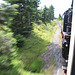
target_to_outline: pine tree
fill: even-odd
[[[47,22],[51,23],[49,22],[54,19],[54,7],[52,5],[48,8],[45,6],[42,12],[41,11],[42,15],[42,20],[46,25],[46,21]]]
[[[52,4],[49,8],[48,17],[49,15],[49,20],[53,20],[54,18],[54,8]]]
[[[42,20],[44,23],[45,25],[48,20],[48,9],[45,5],[43,11],[42,16]]]
[[[37,11],[36,13],[37,9],[37,8],[39,4],[40,0],[4,0],[10,3],[11,5],[16,4],[18,4],[19,5],[18,10],[19,13],[15,16],[14,17],[13,22],[12,20],[12,25],[10,27],[14,33],[16,35],[20,34],[26,37],[28,37],[30,35],[32,28],[32,22],[37,20],[35,19],[36,15]]]
[[[17,7],[14,5],[12,6],[8,6],[4,8],[3,6],[3,9],[0,9],[0,69],[4,69],[2,70],[6,69],[10,69],[12,67],[11,62],[17,54],[16,53],[17,49],[16,44],[16,40],[17,39],[13,38],[13,33],[12,33],[10,28],[7,27],[8,23],[10,24],[11,20],[9,20],[14,18],[12,16],[16,14],[17,12],[18,11],[14,8]],[[15,56],[14,54],[15,52]],[[14,7],[14,6],[15,6],[16,7]]]
[[[62,17],[60,13],[58,19],[61,20],[62,20]]]

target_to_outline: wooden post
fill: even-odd
[[[75,75],[75,2],[73,0],[73,11],[72,24],[71,37],[70,45],[69,58],[68,62],[67,75]]]

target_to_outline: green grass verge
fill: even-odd
[[[60,43],[62,41],[62,37],[60,33],[59,37]]]

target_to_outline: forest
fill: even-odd
[[[57,21],[55,20],[54,13],[54,7],[52,4],[49,8],[46,6],[43,7],[45,8],[39,9],[38,8],[40,4],[40,0],[3,0],[7,3],[5,4],[1,4],[0,7],[0,75],[31,75],[43,75],[43,70],[42,72],[43,65],[43,61],[40,57],[39,59],[39,55],[43,54],[47,49],[47,45],[52,42],[54,35],[54,34],[56,30]],[[61,19],[61,15],[59,13],[59,19]]]

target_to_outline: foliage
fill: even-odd
[[[38,25],[42,24],[42,22],[43,21],[39,20],[37,21]]]
[[[10,25],[10,23],[13,19],[13,16],[17,14],[18,13],[16,9],[14,9],[19,7],[17,6],[19,5],[15,4],[10,6],[7,5],[6,7],[2,6],[3,9],[0,9],[0,24]]]
[[[28,71],[32,71],[39,72],[38,69],[39,68],[41,69],[42,64],[42,61],[40,64],[38,59],[37,59],[40,54],[44,53],[47,49],[47,45],[52,42],[54,36],[55,28],[54,30],[55,25],[50,25],[50,23],[46,24],[48,25],[46,25],[42,23],[40,24],[42,25],[38,25],[34,23],[33,24],[32,37],[26,38],[25,39],[25,43],[23,47],[21,48],[19,48],[18,53],[18,55],[19,59],[23,61],[24,63],[24,69]],[[37,65],[35,64],[39,65],[37,64],[41,65],[40,67],[34,67]],[[57,24],[55,22],[54,20],[54,24]],[[52,24],[53,24],[53,20],[51,23]],[[37,63],[36,62],[37,60]]]
[[[62,17],[60,13],[58,19],[58,20],[62,20]]]
[[[23,47],[25,42],[25,39],[22,35],[18,34],[19,35],[15,35],[17,36],[15,37],[17,41],[17,47]]]
[[[13,16],[17,14],[17,10],[15,8],[19,7],[15,4],[16,5],[8,6],[7,4],[6,8],[4,5],[4,7],[2,6],[3,9],[0,9],[0,36],[1,34],[0,39],[0,71],[2,75],[4,75],[2,74],[6,72],[3,71],[7,71],[11,69],[12,69],[13,65],[12,66],[11,62],[15,57],[16,59],[17,53],[18,48],[16,46],[16,40],[17,39],[13,38],[13,32],[10,31],[12,30],[8,27],[6,27],[10,25],[12,20],[13,20]],[[1,71],[2,69],[2,72]]]
[[[13,33],[12,32],[8,32],[9,29],[8,28],[4,26],[5,27],[4,30],[6,31],[1,30],[0,33],[1,37],[0,35],[0,59],[1,63],[0,61],[0,67],[1,69],[5,69],[8,68],[9,69],[11,65],[11,59],[13,59],[16,55],[16,49],[17,51],[16,44],[16,40],[17,39],[13,38]]]
[[[33,72],[40,72],[40,71],[42,68],[42,59],[35,59],[32,64],[31,63],[30,70]]]
[[[50,22],[50,21],[54,19],[54,7],[51,5],[48,9],[45,5],[43,10],[42,13],[42,20],[44,23],[45,25],[47,21],[49,24]]]
[[[48,8],[45,6],[43,10],[39,10],[37,9],[39,6],[40,0],[3,0],[5,1],[9,4],[2,4],[0,7],[0,36],[1,34],[0,39],[0,62],[1,60],[0,65],[0,74],[3,75],[13,75],[14,72],[14,75],[44,75],[40,73],[32,73],[29,71],[36,72],[40,72],[40,71],[42,68],[42,60],[37,58],[39,57],[38,56],[43,53],[47,50],[47,47],[48,43],[51,43],[53,39],[55,29],[54,31],[54,29],[56,22],[51,20],[55,19],[54,18],[54,7],[52,5]],[[30,72],[27,72],[28,71]]]
[[[53,20],[54,18],[54,8],[52,4],[49,8],[49,15],[48,15],[50,20]]]
[[[52,20],[54,21],[50,21],[52,22],[50,23],[53,27],[57,25],[57,20]],[[52,29],[52,28],[51,27],[51,29]]]
[[[62,40],[62,36],[60,34],[59,37],[60,43]]]
[[[37,8],[39,4],[40,0],[4,0],[7,1],[9,4],[10,2],[10,5],[16,4],[20,7],[17,8],[18,12],[18,14],[14,16],[14,18],[11,25],[10,26],[10,27],[14,33],[14,35],[18,35],[19,34],[24,35],[22,36],[27,37],[31,34],[32,26],[32,22],[35,21],[36,21],[37,17],[36,19]]]

